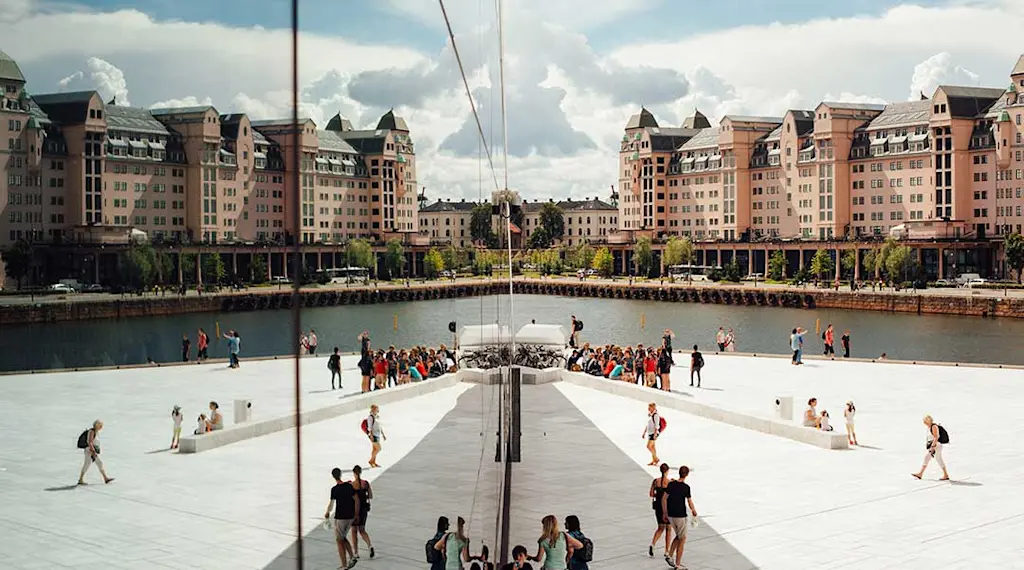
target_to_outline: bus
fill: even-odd
[[[345,267],[343,268],[320,269],[317,273],[324,276],[333,284],[344,284],[356,282],[365,284],[369,282],[369,269],[360,267]]]
[[[690,265],[673,265],[668,268],[668,272],[669,276],[676,280],[707,281],[708,275],[713,269],[722,270],[722,266]]]

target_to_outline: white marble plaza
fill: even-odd
[[[690,569],[932,569],[1023,568],[1024,496],[1019,490],[1024,468],[1017,416],[1024,401],[1024,371],[814,360],[797,369],[785,359],[706,355],[703,390],[690,389],[682,367],[673,371],[677,396],[770,418],[775,396],[793,395],[796,415],[812,394],[842,430],[842,403],[851,398],[857,403],[859,449],[831,451],[665,409],[668,428],[660,443],[662,460],[691,466],[695,503],[715,537],[695,533],[689,545]],[[51,568],[151,568],[250,569],[276,568],[295,539],[295,431],[287,430],[191,456],[168,452],[173,404],[184,407],[186,434],[209,400],[218,400],[230,428],[233,398],[251,398],[257,419],[289,413],[294,403],[293,360],[244,361],[235,372],[217,364],[0,377],[0,427],[5,435],[0,450],[0,567],[20,570]],[[388,435],[380,469],[366,473],[371,482],[385,474],[389,494],[402,492],[387,470],[414,454],[440,423],[472,440],[488,429],[486,398],[462,385],[384,407],[381,418]],[[524,428],[524,462],[515,468],[535,472],[545,468],[529,455],[543,447],[548,431],[580,429],[598,431],[641,470],[649,460],[641,440],[645,403],[564,382],[526,390],[557,390],[593,425],[538,414]],[[362,412],[302,427],[303,535],[330,555],[330,535],[318,527],[326,501],[330,468],[366,464],[368,446],[358,427]],[[420,495],[400,498],[418,527],[403,531],[411,543],[400,552],[380,544],[378,560],[363,558],[357,568],[422,568],[422,543],[431,534],[422,521],[471,511],[445,507],[456,499]],[[345,357],[345,391],[330,391],[325,357],[303,358],[300,392],[303,408],[330,406],[358,386],[355,357]],[[74,439],[96,417],[105,421],[103,458],[115,482],[104,486],[94,470],[86,487],[73,487],[82,460]],[[920,482],[909,475],[920,467],[926,433],[920,419],[928,412],[949,429],[952,442],[945,450],[953,483],[940,483],[934,466]],[[414,483],[422,485],[457,473],[470,482],[488,461],[489,450],[461,443],[458,465],[435,456]],[[634,568],[666,567],[660,559],[646,559],[646,543],[613,545],[605,537],[597,552],[639,552]],[[739,555],[720,561],[701,545],[722,539]],[[647,506],[646,487],[620,489],[641,510]],[[652,525],[653,515],[623,520],[629,527]],[[460,488],[460,501],[475,501],[480,489]],[[334,568],[338,563],[326,556],[305,568]],[[600,553],[592,568],[625,568],[624,559],[601,566]],[[384,497],[376,524],[383,525],[390,506]],[[588,481],[586,473],[567,473],[564,481]],[[452,415],[472,397],[473,412]],[[512,541],[528,544],[536,537],[516,535]],[[534,529],[536,520],[512,526]],[[514,492],[528,497],[530,489],[514,488]]]

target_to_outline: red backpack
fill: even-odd
[[[664,432],[667,424],[665,419],[659,415],[659,433]]]
[[[360,427],[363,433],[368,435],[369,434],[369,430],[368,419],[363,419],[360,425]]]

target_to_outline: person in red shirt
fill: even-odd
[[[834,333],[832,325],[829,323],[823,335],[824,345],[824,355],[827,356],[834,360],[835,353],[834,348]]]
[[[422,359],[416,363],[415,367],[420,373],[422,378],[425,379],[429,376],[428,375],[427,369]]]
[[[644,370],[645,382],[647,387],[653,387],[656,383],[656,378],[657,360],[652,350],[646,353],[644,361]]]
[[[384,388],[386,383],[387,363],[383,351],[378,351],[374,363],[375,388],[379,390]]]
[[[198,350],[197,357],[197,361],[205,361],[208,357],[207,353],[208,345],[208,336],[202,328],[198,328],[197,343]]]

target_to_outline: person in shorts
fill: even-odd
[[[324,518],[330,519],[332,507],[335,507],[334,522],[335,537],[342,568],[350,569],[356,565],[358,559],[354,554],[351,544],[348,539],[353,523],[360,515],[360,505],[359,496],[350,482],[341,480],[342,471],[336,467],[330,472],[335,481],[330,493],[330,500]]]
[[[697,514],[692,498],[690,486],[685,482],[690,470],[687,466],[680,466],[679,471],[679,478],[670,482],[667,486],[662,497],[664,520],[670,524],[675,534],[669,553],[665,557],[666,563],[671,567],[677,569],[685,568],[681,562],[689,526],[687,507],[689,507],[689,513],[696,518]]]

